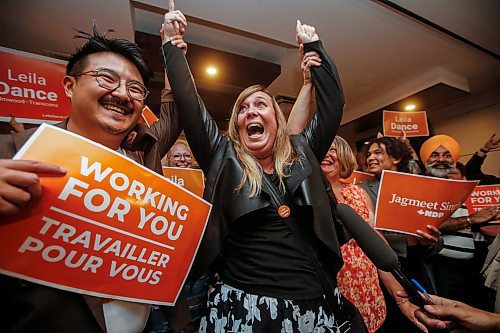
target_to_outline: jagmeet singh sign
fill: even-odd
[[[431,225],[437,227],[441,224],[457,209],[462,205],[479,181],[471,181],[453,180],[409,174],[384,170],[381,177],[375,216],[375,229],[392,231],[419,236],[416,232],[418,230],[427,231],[426,225]]]
[[[118,153],[75,134],[43,123],[14,158],[44,161],[62,166],[68,170],[67,175],[60,177],[39,175],[43,190],[43,198],[20,214],[6,220],[0,226],[0,273],[57,288],[101,297],[145,303],[169,305],[174,304],[186,278],[204,231],[211,207],[209,203],[170,181]]]
[[[9,121],[12,114],[19,122],[28,123],[53,123],[60,122],[70,114],[70,103],[64,92],[62,81],[65,75],[65,62],[16,50],[0,47],[0,121]]]

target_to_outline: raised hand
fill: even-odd
[[[188,46],[186,42],[183,39],[182,35],[175,35],[170,38],[170,43],[171,41],[172,45],[177,46],[177,47],[182,49],[185,55],[187,52]]]
[[[296,37],[298,45],[311,42],[319,40],[319,38],[315,31],[315,27],[307,25],[306,24],[302,24],[300,20],[297,20],[296,29]]]
[[[493,134],[485,144],[484,143],[483,149],[487,151],[489,151],[495,149],[500,148],[500,137],[496,137],[496,134]]]
[[[322,61],[320,57],[317,53],[313,51],[314,52],[309,52],[303,55],[301,63],[301,68],[303,72],[304,82],[304,84],[308,84],[312,82],[310,68],[313,66],[320,66]],[[299,48],[303,50],[303,46],[302,44]]]
[[[174,2],[173,0],[169,0],[168,5],[168,12],[164,16],[164,21],[161,26],[160,33],[162,40],[162,45],[169,41],[175,36],[178,35],[183,36],[187,25],[187,21],[184,15],[179,10],[175,10]]]
[[[17,122],[16,118],[11,113],[11,117],[9,121],[9,125],[13,128],[15,132],[20,133],[24,131],[25,129],[23,123]]]
[[[406,145],[410,151],[413,159],[416,161],[420,160],[419,159],[418,155],[415,151],[410,141],[407,137],[406,132],[403,130],[401,130],[401,136],[397,138]]]
[[[55,165],[36,161],[22,160],[0,159],[0,217],[10,215],[16,214],[24,207],[40,198],[42,194],[42,190],[38,174],[48,174],[58,176],[63,176],[67,171]]]

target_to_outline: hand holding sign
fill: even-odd
[[[407,137],[428,136],[429,132],[426,113],[425,111],[415,111],[411,112],[405,111],[395,111],[383,110],[383,132],[384,136],[395,137],[399,137],[400,133],[404,131],[404,140]]]
[[[417,238],[417,242],[422,246],[427,247],[435,246],[434,245],[438,243],[440,236],[441,238],[439,230],[435,227],[431,225],[427,225],[427,232],[425,232],[421,230],[417,230],[416,233],[422,238]]]
[[[471,215],[470,218],[472,225],[486,222],[498,219],[499,217],[500,210],[500,206],[493,206],[491,207],[487,207]]]
[[[73,292],[88,293],[101,297],[153,304],[173,305],[177,297],[192,263],[210,212],[210,204],[152,171],[118,153],[68,131],[42,124],[12,160],[0,160],[0,191],[4,194],[6,188],[29,202],[43,190],[43,200],[39,200],[28,207],[23,207],[24,201],[19,204],[23,208],[18,216],[1,218],[8,223],[0,223],[0,270],[3,274]],[[39,173],[61,175],[60,177],[37,177]],[[66,172],[51,164],[65,166]]]
[[[15,115],[14,117],[11,113],[11,117],[9,121],[9,125],[15,132],[20,133],[25,131],[25,128],[23,123],[17,121]]]
[[[410,151],[413,159],[416,161],[420,160],[419,159],[418,154],[417,155],[410,141],[407,137],[406,131],[405,130],[401,130],[401,136],[397,138],[406,145]]]
[[[477,186],[467,200],[467,206],[469,213],[469,218],[471,222],[471,227],[475,230],[479,229],[482,233],[494,236],[500,232],[500,185],[485,185],[481,186]]]
[[[439,227],[453,212],[459,208],[477,185],[478,181],[459,181],[401,173],[392,171],[384,170],[381,178],[376,211],[375,228],[385,230],[400,232],[420,237],[422,242],[430,244],[437,240],[439,233],[435,228],[445,231]],[[432,191],[427,190],[432,187]]]
[[[17,214],[23,207],[40,198],[42,191],[38,174],[42,173],[62,176],[67,172],[58,166],[52,164],[35,161],[23,160],[25,161],[5,159],[0,159],[0,216]]]
[[[485,235],[493,236],[493,237],[500,233],[500,206],[496,206],[488,207],[476,212],[469,217],[472,223],[471,227],[474,232],[478,230]],[[482,220],[484,222],[478,222]]]

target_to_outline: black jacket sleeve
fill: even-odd
[[[213,156],[219,144],[224,138],[222,134],[219,130],[216,123],[210,115],[203,102],[197,92],[196,87],[184,54],[180,49],[170,43],[165,43],[162,48],[165,63],[167,70],[167,74],[173,93],[175,102],[177,106],[180,121],[191,149],[202,170],[207,174],[212,161]]]
[[[486,156],[484,157],[479,156],[474,153],[467,163],[465,167],[465,175],[468,180],[480,180],[479,185],[491,185],[500,183],[499,178],[493,175],[485,174],[482,172],[481,168]]]
[[[304,52],[314,51],[318,53],[322,60],[321,66],[311,68],[313,82],[315,89],[317,109],[315,113],[302,134],[306,139],[317,159],[321,161],[324,157],[335,137],[342,117],[345,102],[337,68],[326,52],[320,40],[318,41],[304,44]]]

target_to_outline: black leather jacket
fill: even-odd
[[[246,185],[239,191],[235,190],[242,178],[243,169],[236,155],[232,142],[220,132],[215,122],[211,117],[198,94],[183,53],[180,49],[167,42],[162,49],[180,119],[188,141],[196,159],[207,177],[204,198],[213,204],[209,221],[191,273],[195,275],[206,269],[213,263],[220,251],[225,238],[241,216],[271,204],[269,189],[263,184],[261,194],[256,197],[249,197],[249,189]],[[302,134],[292,136],[293,145],[300,155],[300,163],[295,163],[291,168],[291,175],[285,179],[285,183],[288,191],[298,205],[306,205],[311,207],[313,228],[316,239],[311,241],[321,250],[321,256],[327,258],[324,269],[334,277],[342,264],[338,240],[320,165],[334,138],[341,120],[344,103],[344,97],[335,65],[326,53],[320,41],[304,44],[305,52],[316,51],[322,59],[322,66],[312,68],[313,81],[316,89],[317,111]]]

